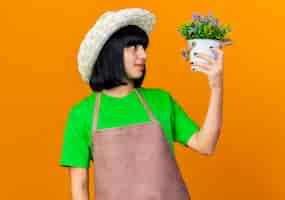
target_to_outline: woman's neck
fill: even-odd
[[[106,94],[110,96],[117,97],[122,97],[126,96],[131,92],[134,90],[134,86],[133,83],[131,83],[127,85],[122,85],[109,89],[104,89],[103,88],[102,93]]]

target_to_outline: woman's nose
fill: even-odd
[[[143,47],[140,47],[138,51],[138,54],[140,58],[142,58],[146,59],[146,55],[147,56],[145,51]]]

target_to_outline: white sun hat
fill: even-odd
[[[92,71],[92,68],[102,48],[111,35],[119,29],[125,26],[130,25],[136,25],[142,29],[148,34],[152,31],[153,27],[156,22],[156,16],[151,12],[143,8],[126,8],[121,10],[113,11],[108,11],[104,13],[100,16],[96,22],[92,27],[86,34],[80,45],[77,58],[78,66],[79,71],[82,79],[87,83],[89,83]]]

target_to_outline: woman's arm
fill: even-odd
[[[210,155],[213,154],[219,137],[222,126],[222,118],[223,96],[223,61],[224,55],[223,51],[219,48],[214,48],[211,49],[217,53],[217,58],[215,59],[204,53],[198,53],[197,56],[208,60],[208,63],[197,62],[194,64],[200,66],[199,71],[208,75],[209,84],[211,89],[211,95],[208,110],[205,121],[200,131],[196,134],[189,140],[187,144],[193,148],[204,154]]]
[[[89,200],[89,172],[88,168],[82,168],[70,167],[69,170],[70,180],[71,186],[72,200]]]
[[[222,118],[223,96],[223,88],[213,88],[211,91],[211,95],[210,99],[209,106],[205,121],[200,131],[191,138],[188,142],[188,146],[194,149],[196,149],[203,154],[209,155],[213,154],[219,138],[220,132],[222,125]]]

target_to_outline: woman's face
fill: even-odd
[[[146,61],[146,54],[145,50],[141,44],[136,44],[138,45],[135,45],[124,48],[124,56],[125,70],[129,79],[135,79],[140,78],[143,74],[144,69]]]

